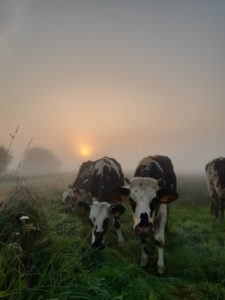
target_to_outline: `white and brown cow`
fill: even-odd
[[[224,218],[225,196],[225,158],[221,157],[220,157],[211,161],[207,164],[205,168],[208,187],[211,198],[211,212],[215,214],[217,218],[219,217]]]
[[[120,187],[124,185],[124,176],[120,164],[113,158],[104,157],[104,158],[94,161],[83,163],[78,173],[78,175],[75,181],[68,189],[70,189],[70,198],[67,199],[67,202],[71,201],[85,211],[90,213],[89,216],[92,228],[92,247],[103,248],[104,246],[104,238],[111,218],[118,237],[119,242],[124,242],[120,227],[120,216],[124,213],[125,209],[120,203],[129,195],[129,192]],[[110,192],[116,188],[118,191]]]
[[[164,258],[163,249],[165,241],[165,229],[167,221],[168,212],[167,211],[167,205],[178,198],[178,194],[176,191],[176,179],[170,159],[164,156],[153,156],[149,156],[140,162],[135,173],[135,177],[130,180],[130,186],[122,189],[124,194],[126,188],[130,195],[130,204],[132,209],[134,224],[133,226],[135,235],[141,240],[141,266],[144,267],[148,264],[148,256],[146,252],[146,246],[145,248],[146,239],[150,237],[155,241],[158,251],[158,255],[157,270],[160,275],[164,272]],[[163,164],[159,162],[163,160]]]

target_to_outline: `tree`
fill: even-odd
[[[60,166],[60,162],[54,154],[49,150],[44,148],[39,147],[35,147],[28,150],[22,163],[22,173],[27,174],[50,174],[59,171]]]
[[[1,173],[7,169],[10,164],[12,160],[12,155],[9,151],[5,146],[1,145],[0,148],[0,173]]]

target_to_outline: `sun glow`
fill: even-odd
[[[89,156],[91,151],[90,152],[90,148],[86,146],[85,147],[81,147],[80,150],[80,155],[84,157]]]

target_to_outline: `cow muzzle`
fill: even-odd
[[[134,231],[135,235],[141,238],[146,238],[151,236],[152,234],[153,236],[153,228],[152,224],[148,224],[150,225],[143,227],[138,225],[136,226],[135,227]]]
[[[104,243],[103,242],[103,234],[104,236],[103,232],[94,232],[95,239],[93,243],[92,244],[92,248],[100,249],[104,249],[105,247]]]

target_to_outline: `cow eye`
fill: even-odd
[[[158,198],[154,198],[151,202],[150,205],[150,209],[152,213],[155,209],[158,203]]]
[[[136,204],[137,205],[135,201],[130,197],[129,199],[132,210],[134,212],[136,208]]]

